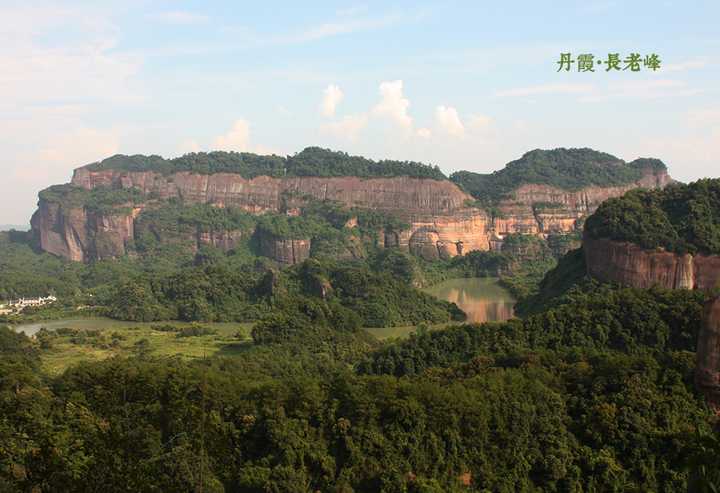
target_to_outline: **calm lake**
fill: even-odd
[[[513,317],[515,300],[507,290],[501,286],[497,278],[463,278],[459,279],[450,279],[426,289],[424,291],[438,298],[454,303],[468,315],[468,322],[480,323],[491,321],[504,321]]]
[[[438,298],[455,303],[466,313],[468,322],[479,323],[491,321],[502,321],[513,318],[515,300],[509,292],[501,286],[497,278],[460,278],[447,280],[424,290],[426,292]],[[416,331],[416,326],[399,326],[395,327],[371,328],[365,329],[379,339],[396,338],[405,338]],[[445,327],[446,323],[431,327],[435,329]]]

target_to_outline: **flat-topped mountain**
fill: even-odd
[[[375,241],[378,246],[398,246],[430,259],[460,255],[470,251],[497,248],[506,234],[520,233],[544,236],[578,231],[585,217],[603,201],[637,187],[656,188],[671,182],[664,165],[656,160],[638,160],[628,164],[609,155],[586,149],[558,149],[550,151],[532,151],[490,176],[458,171],[448,180],[437,167],[409,161],[378,161],[318,148],[308,148],[293,156],[285,157],[223,152],[197,153],[170,160],[155,156],[116,156],[76,169],[70,184],[54,186],[40,193],[39,207],[31,223],[41,249],[75,261],[121,256],[136,248],[137,228],[146,216],[172,202],[260,214],[302,215],[311,202],[330,202],[344,208],[374,211],[390,216],[403,223],[403,227],[379,224]],[[310,254],[313,237],[286,238],[275,235],[260,242],[270,256],[287,263],[299,262]],[[228,225],[197,224],[185,232],[199,244],[206,242],[231,249],[235,238],[255,234],[255,230],[228,229]],[[163,232],[145,223],[162,242]]]

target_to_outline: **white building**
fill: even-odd
[[[46,305],[57,301],[57,297],[50,295],[46,297],[30,298],[21,298],[18,300],[11,301],[6,304],[0,304],[0,315],[14,313],[18,313],[29,307],[34,307]]]

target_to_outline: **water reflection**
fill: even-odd
[[[514,307],[515,301],[507,290],[500,286],[497,279],[491,278],[464,278],[447,280],[426,290],[429,294],[454,303],[467,314],[469,322],[480,323],[490,321],[503,321],[514,317]]]

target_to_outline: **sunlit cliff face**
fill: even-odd
[[[100,187],[137,188],[156,202],[178,197],[189,203],[210,204],[217,207],[236,207],[251,213],[281,213],[298,210],[303,197],[335,201],[350,207],[359,207],[391,212],[411,225],[408,230],[392,233],[390,238],[382,231],[380,245],[395,246],[431,260],[462,255],[474,250],[487,251],[494,236],[516,233],[542,235],[575,231],[584,217],[593,212],[602,201],[638,186],[664,186],[669,180],[665,172],[647,174],[637,183],[607,188],[589,187],[572,192],[543,185],[523,185],[497,206],[497,211],[491,214],[483,209],[467,205],[474,199],[451,181],[405,177],[371,178],[347,177],[294,177],[276,178],[263,176],[247,179],[238,174],[224,173],[205,175],[183,172],[167,175],[154,172],[134,172],[111,170],[93,171],[80,167],[73,176],[72,184],[87,189]],[[134,234],[134,221],[147,204],[137,204],[132,213],[108,216],[88,213],[82,206],[70,207],[41,200],[32,221],[33,230],[42,250],[76,261],[122,256]],[[266,244],[267,255],[283,263],[296,263],[305,259],[311,238],[303,238],[307,245]],[[224,232],[216,231],[209,239],[197,232],[198,245],[209,240],[221,247],[232,243]],[[537,203],[553,203],[553,209],[538,209]]]

